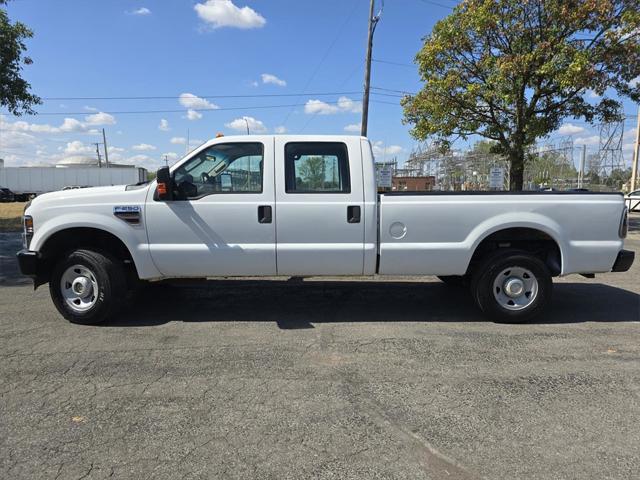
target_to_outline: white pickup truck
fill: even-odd
[[[172,166],[159,169],[156,180],[146,184],[61,191],[38,196],[24,211],[25,249],[17,254],[22,273],[34,277],[35,286],[48,282],[53,302],[64,318],[77,323],[99,323],[114,315],[139,280],[153,281],[179,277],[287,276],[437,275],[446,282],[469,285],[473,300],[490,320],[520,322],[540,313],[550,300],[553,276],[629,270],[635,254],[622,248],[627,231],[627,213],[622,195],[581,192],[471,192],[377,193],[373,153],[368,139],[354,136],[264,136],[221,137],[207,142]]]

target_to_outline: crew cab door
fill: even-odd
[[[279,275],[362,275],[364,255],[364,197],[359,138],[336,141],[317,140],[301,141],[294,137],[276,137],[275,143],[276,173],[276,195],[277,269]]]
[[[263,140],[225,141],[197,150],[191,158],[172,170],[175,198],[171,201],[160,201],[154,198],[154,189],[150,189],[145,215],[150,253],[155,264],[163,275],[175,277],[229,276],[248,275],[276,275],[273,162],[273,139]]]

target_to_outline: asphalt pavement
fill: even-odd
[[[446,286],[432,277],[381,283],[380,279],[317,281],[212,281],[205,284],[162,285],[147,289],[132,308],[105,326],[71,326],[55,312],[45,285],[36,291],[17,272],[12,255],[21,242],[16,234],[0,234],[0,479],[189,478],[254,478],[541,479],[640,478],[640,261],[628,273],[599,275],[591,280],[576,276],[556,280],[551,311],[531,325],[499,325],[479,317],[466,291]],[[626,244],[640,254],[640,233],[633,233]]]

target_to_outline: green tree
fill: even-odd
[[[33,114],[32,106],[41,103],[41,99],[30,92],[30,84],[21,77],[22,67],[32,63],[31,58],[24,55],[26,50],[25,39],[32,37],[33,33],[27,26],[20,22],[10,23],[6,9],[0,9],[0,106],[6,107],[12,114],[17,115],[24,113]],[[0,0],[0,5],[6,5],[8,0]]]
[[[325,163],[323,157],[319,156],[307,157],[304,162],[300,165],[298,173],[303,183],[304,188],[312,190],[320,190],[325,188]]]
[[[624,184],[630,180],[632,172],[630,168],[625,170],[619,169],[614,169],[604,182],[607,186],[611,187],[616,190],[621,190]]]
[[[525,158],[527,163],[526,176],[538,186],[567,187],[567,180],[571,186],[571,180],[577,179],[578,173],[572,162],[568,162],[561,151],[547,151],[545,152],[533,152],[527,153]]]
[[[405,122],[412,124],[412,136],[421,140],[431,137],[437,142],[446,144],[457,138],[478,135],[496,142],[494,152],[503,154],[510,162],[510,189],[522,190],[527,147],[557,129],[564,118],[583,118],[588,122],[613,120],[619,118],[621,102],[606,95],[609,88],[621,96],[640,102],[640,86],[630,83],[640,72],[640,0],[465,0],[456,7],[451,15],[436,24],[415,59],[425,86],[416,95],[403,98]],[[584,98],[588,89],[602,97],[593,105]]]

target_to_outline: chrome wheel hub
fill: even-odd
[[[522,310],[530,306],[534,301],[538,292],[538,281],[532,272],[525,268],[514,266],[505,269],[498,274],[495,279],[493,285],[493,293],[496,300],[502,307],[508,310]]]
[[[77,313],[81,313],[85,312],[94,306],[97,300],[99,291],[97,281],[93,271],[82,265],[73,265],[65,270],[60,281],[60,287],[63,299],[69,308]]]
[[[516,298],[522,294],[524,289],[524,283],[520,278],[512,277],[507,280],[503,283],[503,288],[505,292],[509,297]]]

